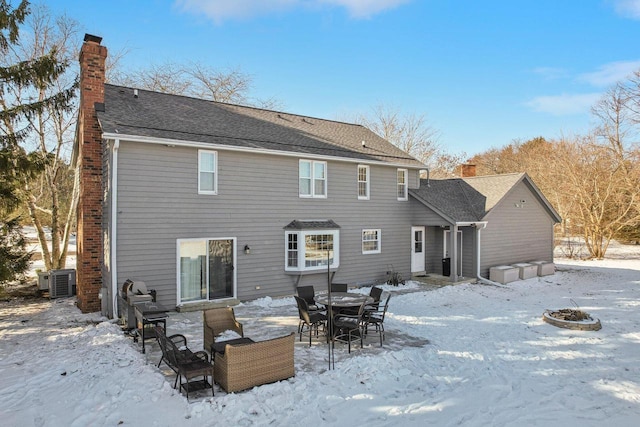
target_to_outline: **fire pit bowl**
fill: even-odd
[[[577,330],[596,331],[601,329],[601,324],[599,319],[594,319],[586,312],[576,309],[561,309],[556,311],[546,310],[543,314],[543,320],[548,323],[557,327]]]

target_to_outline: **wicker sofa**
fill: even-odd
[[[264,341],[238,345],[227,345],[224,354],[215,353],[214,380],[227,392],[241,391],[259,385],[270,383],[289,378],[294,376],[294,351],[295,333]]]

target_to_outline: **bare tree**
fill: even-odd
[[[466,163],[467,155],[465,152],[454,154],[452,154],[442,151],[436,155],[430,163],[429,172],[431,178],[441,179],[454,178],[459,177],[460,173],[459,169],[461,164]]]
[[[238,69],[221,70],[196,62],[186,65],[181,65],[169,62],[159,65],[153,65],[130,74],[121,70],[117,60],[108,64],[107,78],[111,83],[166,93],[188,96],[220,102],[256,106],[264,108],[275,108],[279,105],[279,101],[272,99],[263,100],[251,98],[249,94],[252,88],[252,78]]]
[[[614,151],[608,147],[598,143],[595,134],[581,139],[560,141],[555,153],[556,158],[565,178],[571,184],[565,198],[573,198],[574,202],[570,214],[572,218],[581,229],[587,248],[592,257],[600,259],[604,257],[611,239],[624,227],[638,220],[638,206],[640,195],[640,188],[630,189],[623,183],[627,180],[625,169]]]
[[[413,113],[407,114],[401,112],[398,108],[381,105],[372,107],[372,112],[368,115],[359,115],[355,118],[355,122],[367,127],[380,136],[424,163],[431,169],[436,167],[438,160],[445,154],[438,141],[441,132],[429,124],[425,115],[421,115]]]
[[[20,149],[25,153],[30,164],[27,173],[20,174],[20,194],[32,223],[36,229],[42,255],[47,270],[65,268],[70,233],[73,226],[77,189],[73,184],[73,173],[70,167],[70,153],[73,141],[75,120],[74,108],[59,104],[40,109],[24,117],[22,124],[25,130]],[[28,88],[18,85],[7,86],[6,90],[17,104],[34,102],[41,103],[59,93],[72,93],[76,85],[76,77],[67,67],[71,63],[78,26],[76,22],[65,17],[53,19],[46,6],[34,6],[21,29],[21,38],[4,57],[2,62],[23,63],[49,56],[55,58],[65,72],[59,73],[56,78],[48,82],[40,81]],[[47,244],[46,226],[50,226],[51,246]]]

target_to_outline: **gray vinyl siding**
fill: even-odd
[[[520,182],[485,218],[488,222],[487,227],[481,231],[481,272],[482,277],[488,277],[490,267],[494,266],[539,260],[553,261],[553,220],[536,196],[524,182]],[[523,207],[516,207],[517,203]],[[525,203],[520,202],[525,199]]]
[[[475,261],[476,253],[476,229],[471,227],[461,227],[463,244],[462,251],[462,276],[466,278],[476,277],[476,265]]]
[[[111,216],[112,196],[112,154],[111,145],[105,140],[102,145],[102,165],[103,169],[102,180],[102,186],[105,190],[103,195],[102,214],[102,237],[103,241],[102,286],[102,292],[101,311],[104,316],[114,312],[112,290],[108,287],[112,280],[112,270],[110,250],[111,250],[111,244],[110,225],[112,220]]]
[[[298,166],[300,157],[292,157],[224,151],[218,151],[218,195],[201,195],[197,194],[198,150],[193,148],[146,144],[121,141],[119,153],[118,176],[117,256],[119,285],[127,278],[146,281],[148,288],[156,289],[159,302],[171,306],[176,305],[176,239],[199,238],[237,238],[236,258],[237,296],[240,300],[293,294],[298,275],[284,273],[285,226],[294,220],[334,220],[340,227],[340,266],[335,275],[335,281],[356,284],[366,284],[383,279],[390,265],[407,277],[410,273],[410,235],[411,213],[410,202],[396,200],[396,168],[370,164],[370,200],[357,200],[357,164],[327,160],[327,199],[307,199],[298,197]],[[363,255],[361,249],[361,231],[369,228],[381,229],[381,253]],[[320,288],[326,287],[327,273],[301,275],[299,284],[312,284]],[[409,170],[409,187],[418,185],[417,171]],[[246,243],[252,248],[248,255],[241,250]]]

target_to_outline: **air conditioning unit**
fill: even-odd
[[[64,269],[62,270],[49,270],[49,295],[50,299],[64,297],[68,297],[74,295],[76,290],[76,269]]]

